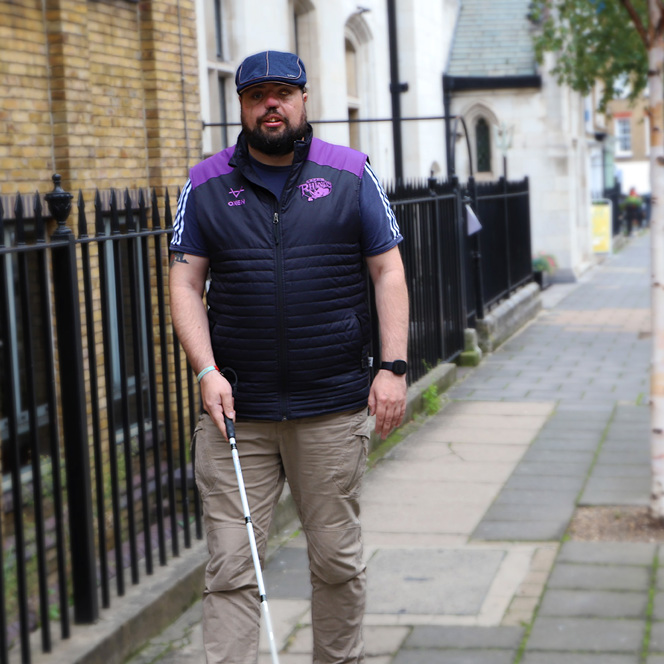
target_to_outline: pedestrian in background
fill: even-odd
[[[210,558],[206,573],[203,626],[207,662],[256,663],[259,637],[260,605],[253,565],[223,417],[236,418],[236,435],[260,557],[264,559],[270,522],[286,478],[307,540],[312,588],[313,663],[364,662],[362,624],[366,585],[358,501],[368,448],[368,413],[375,416],[375,429],[383,438],[402,421],[405,412],[408,297],[398,244],[403,240],[386,196],[363,153],[316,139],[306,118],[306,70],[296,54],[268,51],[246,57],[235,76],[243,127],[235,145],[194,166],[180,197],[171,246],[170,301],[174,326],[200,384],[203,410],[194,434],[196,479],[203,503]],[[370,382],[370,321],[366,283],[367,270],[374,284],[381,339],[381,367]],[[236,393],[218,367],[230,367],[238,378]],[[209,273],[209,289],[202,299]]]
[[[621,205],[623,212],[626,225],[626,231],[628,235],[633,229],[641,228],[644,218],[643,201],[633,186],[629,192],[628,196],[624,200]]]

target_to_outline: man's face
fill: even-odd
[[[250,146],[261,153],[273,156],[283,156],[293,152],[295,141],[303,138],[306,132],[306,113],[305,104],[307,95],[299,87],[278,83],[264,83],[247,88],[240,94],[242,127]]]

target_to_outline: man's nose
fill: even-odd
[[[276,91],[267,92],[263,100],[263,102],[267,108],[277,107],[280,103],[280,99]]]

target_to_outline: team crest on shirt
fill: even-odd
[[[328,196],[331,192],[332,188],[332,183],[322,178],[311,178],[303,184],[298,185],[301,191],[303,197],[307,198],[307,201],[311,202],[311,201]]]

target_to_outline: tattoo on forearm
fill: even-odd
[[[175,263],[183,263],[188,264],[188,261],[183,257],[185,256],[184,252],[173,252],[171,256],[170,267],[172,268]]]

